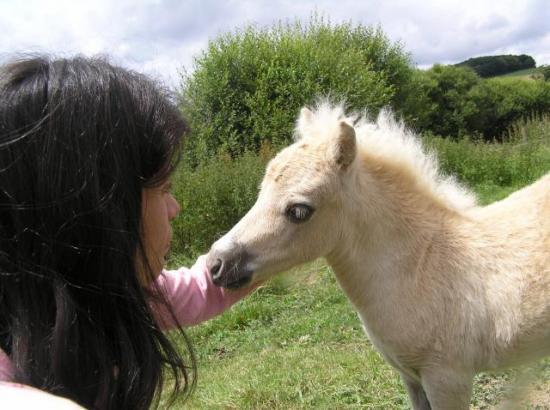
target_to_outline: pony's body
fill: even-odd
[[[216,282],[226,286],[238,285],[250,278],[261,278],[323,255],[335,272],[338,281],[358,312],[371,341],[402,375],[415,409],[468,408],[473,374],[482,370],[504,367],[550,354],[550,175],[502,200],[486,207],[476,207],[473,196],[451,179],[439,176],[436,160],[424,152],[418,139],[382,112],[376,124],[344,116],[343,109],[324,104],[314,113],[306,109],[302,110],[297,129],[298,141],[281,152],[269,165],[257,203],[231,231],[214,245],[210,253],[210,263]]]

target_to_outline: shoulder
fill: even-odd
[[[8,382],[0,382],[0,393],[2,409],[30,409],[53,410],[83,410],[84,408],[69,400],[26,385]]]

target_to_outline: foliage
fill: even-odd
[[[454,175],[471,186],[485,185],[518,187],[536,179],[550,171],[550,115],[518,120],[509,127],[506,133],[506,140],[501,143],[491,143],[480,141],[473,141],[467,138],[457,141],[431,135],[424,136],[425,143],[437,152],[442,169],[447,173]]]
[[[464,114],[466,132],[482,134],[486,140],[501,137],[512,123],[525,116],[538,115],[550,111],[550,84],[540,81],[526,81],[520,78],[495,78],[482,81],[470,90],[465,97],[476,109]]]
[[[195,164],[214,155],[220,150],[235,156],[247,150],[257,150],[263,141],[268,141],[275,147],[286,145],[292,138],[294,122],[299,110],[303,105],[312,104],[316,98],[330,94],[332,100],[345,99],[351,108],[367,109],[375,114],[382,106],[391,105],[399,109],[401,94],[412,73],[408,55],[404,53],[400,45],[391,43],[381,29],[348,23],[332,24],[314,15],[310,22],[304,26],[299,22],[275,25],[264,29],[252,26],[218,37],[210,42],[206,51],[196,58],[194,72],[183,77],[180,96],[184,113],[190,121],[192,130],[187,151],[189,159]]]
[[[523,55],[509,55],[487,56],[472,58],[455,65],[458,66],[463,66],[472,68],[480,77],[485,78],[504,74],[523,69],[534,68],[536,65],[535,60],[530,56],[522,54]]]
[[[543,79],[548,82],[550,81],[550,65],[544,65],[539,67],[539,72],[540,72]]]
[[[405,121],[417,130],[458,139],[465,135],[480,137],[487,141],[500,140],[508,127],[515,121],[522,117],[550,112],[550,83],[539,80],[528,81],[515,77],[504,78],[480,79],[471,69],[463,67],[437,65],[426,71],[418,70],[413,74],[411,82],[414,93],[410,93],[404,101],[403,110]]]
[[[333,24],[314,14],[309,22],[279,23],[269,27],[259,28],[252,25],[221,35],[209,42],[207,49],[195,59],[193,72],[183,75],[179,96],[182,108],[190,123],[192,131],[188,139],[186,161],[194,167],[224,151],[233,158],[246,151],[256,151],[266,142],[277,148],[287,145],[292,139],[295,119],[301,106],[313,104],[319,97],[330,96],[332,100],[345,100],[349,109],[365,111],[374,116],[382,106],[389,106],[416,130],[458,139],[465,135],[490,141],[501,138],[507,127],[521,117],[550,111],[550,82],[540,80],[547,68],[541,67],[539,78],[528,83],[518,78],[496,78],[484,80],[480,76],[535,66],[531,56],[494,56],[473,58],[454,66],[436,65],[428,70],[413,69],[408,56],[399,43],[391,43],[381,29],[348,23]]]
[[[267,160],[272,156],[270,146],[264,145],[258,154],[246,152],[233,160],[227,153],[219,153],[209,160],[205,161],[195,168],[188,163],[183,162],[173,177],[173,193],[180,203],[182,210],[180,216],[173,221],[174,237],[172,244],[172,252],[178,255],[195,255],[199,253],[206,252],[217,236],[226,231],[252,206],[256,199],[258,187],[263,175]]]
[[[412,126],[418,129],[440,135],[459,136],[467,132],[466,127],[465,116],[475,112],[475,107],[469,100],[464,97],[469,91],[481,81],[479,77],[471,69],[460,67],[441,65],[437,65],[426,71],[418,71],[413,78],[416,85],[416,92],[409,94],[405,102],[404,113],[405,120]]]

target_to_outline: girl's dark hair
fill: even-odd
[[[15,368],[15,380],[71,399],[88,408],[111,409],[146,409],[157,402],[164,382],[163,371],[166,367],[172,372],[173,393],[189,393],[194,384],[195,362],[187,338],[183,338],[189,357],[184,360],[153,318],[150,310],[151,292],[140,285],[135,259],[145,255],[140,237],[142,188],[159,185],[171,174],[179,159],[180,141],[186,131],[186,124],[167,93],[145,76],[112,65],[102,58],[54,59],[39,57],[23,59],[0,68],[0,347],[10,356]]]

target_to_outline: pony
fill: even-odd
[[[264,280],[277,273],[324,256],[341,287],[357,311],[371,342],[400,374],[414,409],[468,409],[474,376],[478,372],[511,366],[550,355],[550,173],[505,199],[483,207],[476,204],[475,196],[453,178],[442,174],[434,154],[427,152],[420,140],[387,110],[382,110],[374,123],[364,115],[346,114],[343,105],[324,101],[313,108],[302,107],[295,130],[295,142],[281,151],[268,164],[256,203],[232,229],[212,245],[206,260],[215,285],[234,288]]]

